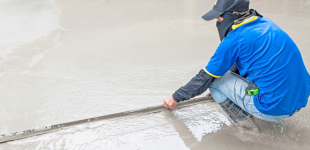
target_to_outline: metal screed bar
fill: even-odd
[[[48,126],[39,128],[22,131],[8,134],[0,135],[0,143],[5,143],[11,141],[17,140],[30,137],[44,134],[52,132],[63,129],[63,128],[80,124],[98,121],[101,120],[111,119],[115,118],[128,116],[130,115],[145,114],[149,113],[160,112],[166,110],[168,110],[162,105],[157,105],[159,106],[148,107],[146,108],[129,111],[112,114],[101,116],[86,119],[75,121],[64,123],[53,125]],[[212,102],[215,100],[210,96],[206,97],[204,97],[194,98],[190,100],[182,102],[179,103],[176,107],[176,109],[193,105],[201,103]]]

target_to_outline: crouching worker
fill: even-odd
[[[173,109],[180,101],[184,101],[201,94],[209,88],[212,95],[215,100],[235,123],[242,123],[254,117],[263,120],[271,122],[282,120],[291,116],[302,108],[306,106],[310,91],[310,78],[303,62],[301,54],[294,42],[287,34],[272,21],[262,16],[254,10],[249,9],[249,0],[217,0],[212,10],[205,14],[202,18],[208,21],[210,20],[217,19],[216,26],[218,30],[221,42],[208,64],[205,68],[201,69],[199,73],[186,84],[177,90],[172,95],[167,97],[164,101],[165,108]]]

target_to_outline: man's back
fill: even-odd
[[[270,20],[266,18],[259,18],[255,20],[240,26],[231,32],[224,40],[238,42],[237,55],[236,62],[241,75],[249,78],[250,81],[258,85],[260,93],[254,97],[254,104],[260,112],[270,115],[287,115],[292,114],[293,111],[306,106],[310,90],[310,77],[305,67],[300,53],[297,47],[290,37],[286,33]]]

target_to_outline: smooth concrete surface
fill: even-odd
[[[202,68],[206,65],[220,42],[214,21],[207,22],[201,19],[202,15],[212,8],[215,0],[151,0],[147,1],[135,0],[130,1],[120,0],[68,0],[40,1],[2,0],[0,4],[0,18],[6,23],[0,25],[0,49],[0,112],[1,118],[0,133],[9,133],[39,127],[141,108],[161,104],[164,98],[186,83]],[[257,120],[261,133],[255,134],[242,130],[233,125],[216,104],[207,104],[178,110],[154,114],[138,116],[131,118],[107,121],[84,125],[30,139],[8,143],[0,145],[0,149],[137,149],[295,149],[307,149],[310,138],[309,108],[305,108],[291,118],[274,123],[269,123]],[[310,35],[310,0],[251,0],[250,6],[266,17],[272,20],[290,35],[300,49],[306,67],[310,71],[310,54],[308,46]]]

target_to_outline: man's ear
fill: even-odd
[[[224,20],[224,18],[220,16],[216,18],[218,23],[219,22],[220,22]]]

